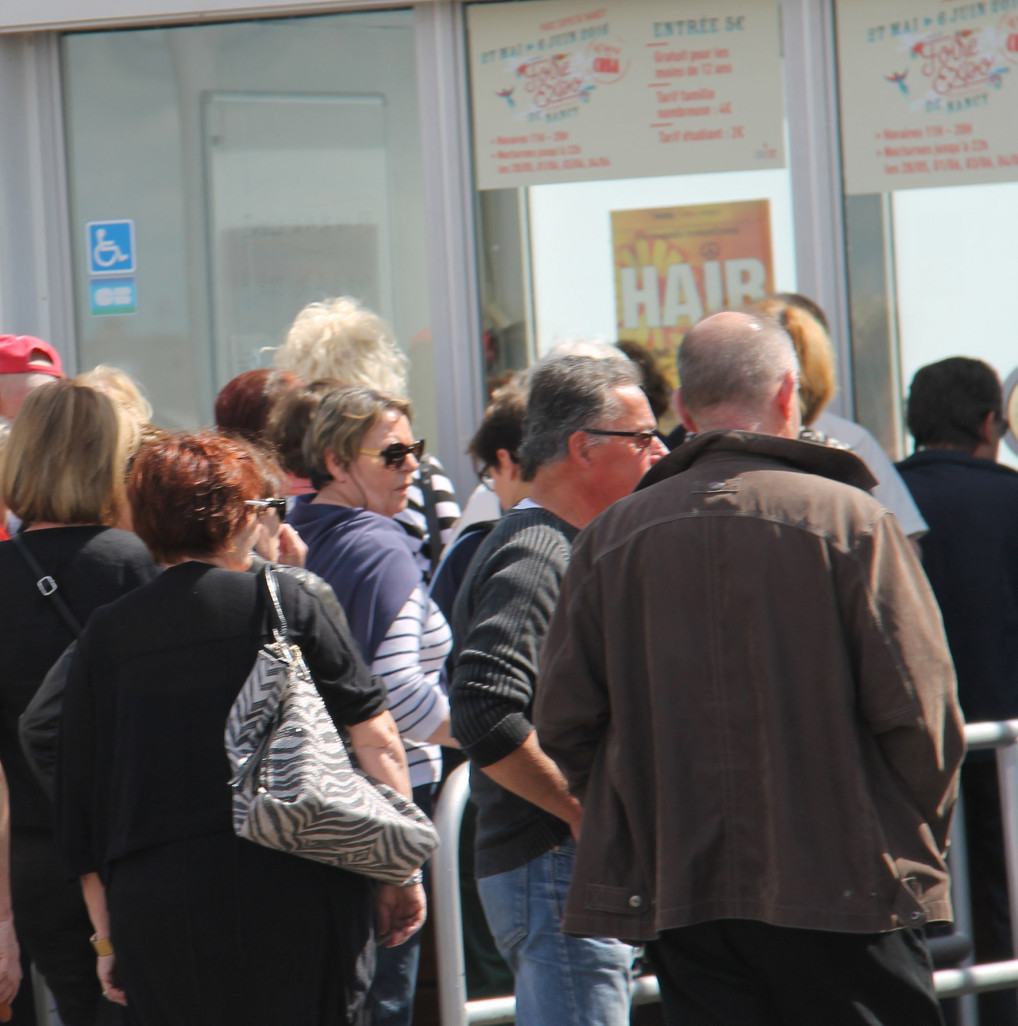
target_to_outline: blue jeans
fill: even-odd
[[[628,1026],[633,948],[612,938],[574,938],[561,932],[560,923],[574,864],[575,843],[571,840],[517,869],[477,880],[479,893],[496,945],[515,975],[516,1021],[530,1026],[580,1024],[587,1026]]]

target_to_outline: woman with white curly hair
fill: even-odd
[[[400,398],[407,398],[409,361],[398,345],[391,325],[354,298],[338,297],[308,304],[299,312],[288,331],[284,344],[275,351],[276,368],[292,371],[308,382],[332,378],[345,385],[359,386]],[[407,532],[415,555],[425,577],[429,579],[460,515],[453,487],[439,462],[428,454],[412,477],[406,509],[395,518]]]

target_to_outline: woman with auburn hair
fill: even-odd
[[[307,567],[331,584],[349,620],[353,634],[372,673],[384,683],[407,753],[414,801],[428,814],[441,772],[441,744],[455,746],[449,732],[449,702],[440,677],[453,640],[447,622],[429,595],[404,531],[392,519],[406,507],[409,483],[423,453],[424,441],[411,437],[409,402],[364,388],[343,387],[326,394],[311,422],[304,447],[315,496],[298,496],[288,518],[308,546]],[[419,949],[414,943],[399,951],[383,953],[370,999],[374,1025],[410,1023]]]
[[[14,914],[23,952],[39,968],[55,998],[61,1020],[68,1026],[88,1026],[109,1021],[87,939],[93,932],[78,885],[69,882],[59,863],[52,829],[53,807],[25,760],[18,737],[18,720],[50,668],[77,633],[54,602],[58,595],[78,625],[85,626],[94,610],[156,577],[158,568],[138,537],[115,527],[124,509],[125,428],[109,399],[88,386],[57,379],[30,392],[14,421],[0,463],[0,498],[23,523],[24,531],[14,539],[0,543],[0,641],[5,655],[0,675],[0,758],[10,783],[11,881]],[[13,1002],[16,1023],[35,1023],[29,989]],[[51,578],[55,586],[39,587],[40,578]]]
[[[243,372],[227,382],[216,396],[214,406],[217,429],[224,434],[238,436],[246,441],[262,445],[266,444],[266,427],[273,408],[288,392],[300,383],[299,375],[287,370],[273,370],[261,368]]]
[[[374,914],[392,946],[401,943],[422,925],[426,906],[420,884],[374,887],[368,878],[239,839],[233,832],[230,775],[223,739],[226,717],[263,644],[270,638],[259,575],[247,573],[264,506],[265,483],[257,460],[241,443],[213,434],[166,436],[142,448],[134,463],[127,488],[136,530],[166,570],[148,586],[96,613],[81,639],[67,684],[58,791],[58,832],[70,872],[81,876],[96,923],[99,976],[110,999],[129,1005],[139,1026],[220,1026],[224,1024],[321,1026],[358,1022],[374,963]],[[405,757],[381,687],[370,678],[343,621],[328,613],[321,599],[298,578],[282,572],[277,576],[290,639],[300,646],[334,724],[346,731],[358,763],[366,772],[410,796]]]

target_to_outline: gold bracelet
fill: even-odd
[[[90,936],[90,942],[97,956],[103,957],[114,954],[114,948],[110,939],[106,938],[99,939],[97,934]]]

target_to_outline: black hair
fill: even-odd
[[[498,449],[506,449],[513,459],[517,461],[523,435],[523,422],[526,409],[526,391],[517,385],[509,384],[497,390],[486,410],[482,422],[471,440],[466,452],[472,456],[479,471],[485,468],[498,465]]]
[[[992,413],[1001,419],[1002,405],[1001,385],[994,369],[982,361],[965,357],[953,357],[919,368],[912,380],[907,406],[907,424],[918,448],[929,447],[947,447],[973,452],[983,439],[982,428],[987,414]]]

